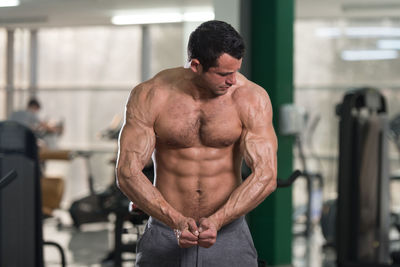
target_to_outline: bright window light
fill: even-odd
[[[351,37],[400,37],[400,28],[388,27],[350,27],[345,29],[345,35]]]
[[[346,61],[354,61],[373,60],[383,60],[396,59],[398,56],[398,52],[394,50],[345,50],[347,51],[342,51],[341,56],[342,59]]]
[[[381,49],[396,49],[400,50],[400,40],[378,40],[377,45],[378,48]]]
[[[318,28],[315,33],[316,33],[316,36],[324,38],[335,38],[340,37],[341,33],[341,30],[339,28],[333,27],[331,28]]]
[[[0,7],[7,7],[18,6],[20,3],[20,1],[18,0],[0,0]]]
[[[145,24],[168,23],[176,23],[186,21],[204,21],[211,20],[215,18],[214,12],[187,12],[183,13],[177,12],[154,12],[145,11],[136,14],[126,15],[119,15],[113,16],[111,20],[113,24],[118,25],[124,25]]]

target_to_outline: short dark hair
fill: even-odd
[[[217,65],[217,60],[224,52],[237,59],[241,59],[244,55],[245,47],[243,39],[237,31],[229,24],[225,22],[216,20],[212,20],[203,23],[191,33],[188,44],[188,57],[189,61],[193,59],[198,59],[206,72],[209,68]]]
[[[41,106],[38,100],[34,98],[31,98],[28,102],[27,107],[30,108],[34,107],[40,109]]]

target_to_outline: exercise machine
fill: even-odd
[[[389,134],[390,138],[396,146],[398,152],[399,158],[400,160],[400,114],[398,114],[392,118],[389,124]],[[400,235],[400,215],[397,211],[392,211],[391,214],[391,227],[397,229],[397,230]],[[391,256],[394,262],[400,264],[400,251],[392,251]],[[391,175],[391,181],[392,183],[399,182],[400,180],[400,175],[398,174],[396,175]],[[391,242],[399,242],[400,240],[391,240]]]
[[[376,88],[361,88],[349,92],[345,95],[341,104],[337,106],[336,112],[340,119],[339,126],[339,160],[337,212],[336,220],[335,243],[338,267],[395,266],[390,258],[389,243],[389,236],[390,216],[388,158],[387,144],[388,124],[386,102],[384,98]]]
[[[295,145],[300,163],[301,169],[299,172],[299,176],[305,179],[307,190],[307,200],[305,208],[299,208],[294,214],[294,222],[298,224],[298,217],[305,217],[304,230],[303,230],[294,234],[303,235],[308,238],[310,238],[314,224],[318,221],[321,213],[322,201],[323,197],[322,193],[323,183],[323,178],[320,171],[311,171],[304,150],[304,144],[308,145],[310,154],[312,158],[316,159],[316,157],[312,150],[312,146],[311,141],[320,118],[319,116],[310,119],[308,114],[301,108],[292,104],[287,104],[280,107],[279,128],[280,134],[288,136],[293,136],[295,139]]]
[[[94,185],[94,178],[90,161],[93,154],[93,151],[74,151],[70,153],[70,157],[80,157],[84,159],[87,175],[87,180],[89,191],[89,195],[79,199],[74,200],[69,209],[70,214],[74,225],[78,230],[82,224],[101,222],[107,222],[109,213],[115,213],[119,214],[119,207],[122,206],[128,207],[128,204],[123,202],[126,198],[115,185],[115,180],[114,176],[111,183],[103,192],[96,192]],[[99,133],[99,137],[102,138],[112,140],[118,140],[119,132],[122,126],[122,117],[118,116],[114,116],[108,128]],[[115,166],[116,159],[111,162]]]
[[[28,266],[39,267],[43,267],[44,263],[43,256],[43,245],[51,245],[56,247],[60,253],[62,267],[66,263],[63,250],[56,242],[47,242],[43,241],[42,230],[42,214],[40,180],[40,171],[38,159],[37,141],[32,131],[16,122],[6,121],[0,123],[0,216],[0,266],[8,266],[23,267]]]

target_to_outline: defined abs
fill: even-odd
[[[212,214],[222,206],[240,183],[237,178],[230,174],[225,174],[227,173],[212,177],[179,177],[159,174],[156,184],[157,187],[169,204],[184,215],[198,220],[202,217],[207,217]]]

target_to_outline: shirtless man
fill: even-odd
[[[125,123],[119,139],[119,154],[117,166],[118,185],[125,195],[142,210],[151,216],[144,233],[137,245],[137,266],[223,266],[257,266],[257,255],[244,215],[261,203],[276,187],[276,163],[277,140],[272,124],[272,108],[268,95],[264,89],[248,80],[238,72],[241,66],[244,49],[243,39],[229,24],[219,21],[210,21],[202,24],[191,34],[188,47],[190,67],[169,69],[161,72],[151,79],[139,85],[133,89],[126,105]],[[156,176],[154,185],[143,175],[142,169],[153,154]],[[243,157],[252,170],[252,174],[243,182],[241,175],[241,165]]]

